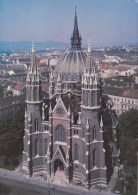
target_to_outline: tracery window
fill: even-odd
[[[63,126],[59,125],[55,130],[55,141],[58,141],[65,142],[66,140],[65,130],[64,130]]]

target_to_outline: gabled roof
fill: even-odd
[[[123,97],[133,98],[138,99],[138,90],[131,88],[127,88],[129,89],[125,89],[122,94]]]
[[[62,99],[65,106],[67,110],[68,110],[70,106],[70,110],[73,115],[73,116],[75,119],[78,115],[78,111],[75,107],[74,103],[67,95],[62,98]]]
[[[64,155],[62,150],[60,149],[60,145],[55,152],[53,156],[52,161],[54,161],[60,158],[61,161],[62,159],[62,161],[65,165],[65,155]]]
[[[132,86],[124,88],[122,87],[118,88],[120,87],[110,86],[106,86],[104,89],[104,93],[108,95],[118,96],[131,98],[138,99],[138,92],[137,85],[133,87]]]
[[[108,86],[104,88],[104,93],[108,95],[118,96],[122,96],[122,94],[124,90],[124,88],[120,88],[111,86]]]
[[[25,87],[25,84],[23,83],[16,83],[11,89],[11,90],[15,90],[20,91]]]
[[[68,111],[65,106],[61,98],[59,97],[55,106],[53,110],[53,113],[59,105],[63,107],[66,113],[66,115]]]

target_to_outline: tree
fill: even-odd
[[[138,121],[138,110],[134,109],[132,109],[122,114],[119,118],[119,122],[121,134],[119,142],[121,154],[120,153],[121,162],[123,165],[125,169],[126,180],[128,181],[126,195],[132,195],[130,194],[136,195],[137,193],[137,187],[136,189],[137,183],[137,178],[136,174],[137,170],[137,139]],[[121,184],[121,188],[123,189],[123,186],[124,184],[125,183]]]
[[[125,167],[128,166],[136,166],[137,162],[136,149],[136,140],[133,139],[129,137],[122,136],[120,140],[120,145],[121,155],[121,159]]]
[[[119,118],[120,129],[122,133],[123,136],[125,136],[136,139],[137,138],[138,124],[138,110],[134,109],[132,109],[122,114]]]
[[[4,95],[4,90],[2,86],[0,86],[0,97],[3,97]]]
[[[0,118],[0,160],[0,165],[4,167],[5,168],[9,167],[10,168],[16,167],[19,162],[19,160],[23,150],[23,142],[24,124],[24,110],[25,106],[23,104],[19,109],[15,115],[9,116],[4,117]]]

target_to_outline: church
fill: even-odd
[[[76,11],[75,10],[74,26],[73,33],[71,37],[71,48],[65,51],[60,57],[55,68],[51,68],[49,78],[49,94],[48,98],[43,97],[40,77],[38,67],[36,61],[35,48],[32,44],[32,50],[31,65],[28,72],[26,80],[26,104],[25,115],[24,144],[22,169],[29,177],[38,176],[44,177],[44,179],[50,182],[54,182],[57,178],[61,178],[63,183],[67,184],[71,183],[75,185],[81,185],[90,190],[92,188],[96,186],[101,186],[106,187],[110,179],[117,161],[118,154],[116,140],[116,129],[117,123],[110,107],[105,104],[102,97],[102,84],[97,64],[93,58],[90,44],[88,44],[87,52],[81,48],[82,39],[79,31]]]

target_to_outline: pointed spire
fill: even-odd
[[[89,69],[91,73],[92,63],[92,58],[91,45],[89,40],[88,45],[87,55],[86,68],[88,71]]]
[[[45,103],[43,103],[42,110],[42,118],[43,122],[45,118],[45,111],[44,113],[45,109]]]
[[[49,163],[50,161],[50,144],[48,144],[47,155],[47,159]]]
[[[61,80],[61,76],[59,72],[58,75],[57,81],[60,82]]]
[[[53,80],[53,69],[51,67],[50,76],[50,80]]]
[[[77,20],[77,16],[76,5],[75,8],[75,14],[74,23],[74,27],[73,34],[75,35],[79,35],[78,24]]]
[[[27,119],[27,108],[25,106],[25,119]]]
[[[34,59],[36,58],[35,55],[35,49],[34,40],[32,43],[32,50],[31,63],[31,72],[33,72],[36,60]]]
[[[74,122],[74,118],[72,113],[71,118],[72,125]]]
[[[84,85],[87,85],[87,79],[85,75],[84,81]]]
[[[80,125],[81,123],[81,117],[80,116],[81,112],[78,112],[79,115],[77,123]]]
[[[81,49],[81,36],[79,34],[78,23],[77,18],[76,5],[75,8],[75,12],[74,25],[73,34],[71,38],[71,41],[72,49]]]
[[[92,85],[93,84],[93,80],[91,75],[90,77],[90,81],[89,84]]]
[[[102,114],[101,116],[100,127],[103,128],[103,123]]]
[[[89,124],[88,119],[87,117],[86,127],[87,131],[89,128]]]
[[[34,41],[33,39],[32,46],[32,53],[36,52],[35,51],[35,48]]]
[[[84,83],[84,76],[82,76],[81,84],[83,85]]]
[[[28,116],[28,121],[31,122],[31,113],[29,113]]]
[[[51,115],[52,111],[51,102],[50,103],[49,112]]]
[[[69,157],[69,148],[67,148],[66,156],[66,160],[68,163]]]

